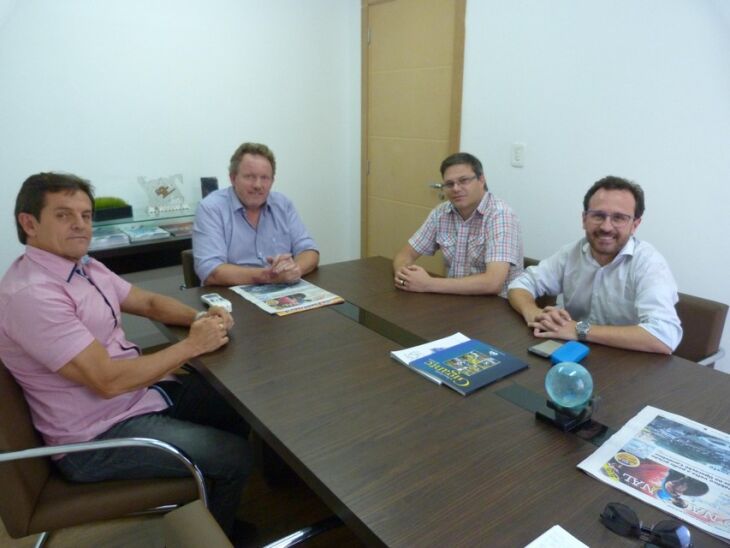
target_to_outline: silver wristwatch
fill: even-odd
[[[591,328],[591,324],[584,320],[582,320],[576,323],[576,331],[577,337],[579,341],[583,341],[587,340],[588,333],[589,333]]]

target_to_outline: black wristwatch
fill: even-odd
[[[577,337],[579,341],[586,341],[591,328],[591,325],[588,321],[582,320],[576,323],[576,331]]]

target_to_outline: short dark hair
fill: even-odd
[[[229,175],[234,176],[238,173],[239,165],[245,154],[257,155],[262,156],[268,160],[272,167],[272,176],[274,176],[276,171],[276,161],[273,153],[268,146],[258,143],[245,142],[239,146],[231,157],[229,167]]]
[[[89,182],[74,175],[48,172],[33,175],[27,178],[22,185],[16,199],[15,213],[16,226],[20,243],[26,244],[27,236],[18,219],[19,213],[27,213],[33,215],[38,221],[45,204],[45,197],[47,193],[55,193],[59,192],[72,193],[76,191],[82,191],[89,197],[93,212],[94,206],[93,186]]]
[[[591,198],[599,189],[612,190],[625,190],[631,192],[635,200],[635,205],[634,218],[637,219],[641,218],[645,209],[645,202],[643,189],[638,184],[623,178],[615,176],[606,176],[593,184],[587,192],[584,198],[583,203],[584,212],[588,210],[588,205]]]
[[[467,164],[471,166],[476,176],[480,178],[483,174],[483,168],[481,162],[474,155],[463,152],[459,152],[449,156],[441,162],[440,170],[442,177],[447,169],[455,165]]]

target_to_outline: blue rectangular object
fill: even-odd
[[[550,357],[552,364],[555,364],[565,362],[573,362],[578,363],[589,354],[589,347],[577,341],[569,341],[552,353]]]

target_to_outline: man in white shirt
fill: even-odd
[[[635,238],[634,234],[640,223],[644,210],[644,193],[639,185],[618,177],[608,176],[596,182],[584,197],[583,226],[586,237],[564,247],[554,255],[529,268],[509,286],[508,299],[513,308],[522,315],[537,337],[587,341],[627,349],[669,354],[677,347],[682,337],[682,328],[674,306],[678,299],[676,283],[664,258],[653,246]],[[542,295],[561,295],[563,307],[539,307],[534,300]]]

